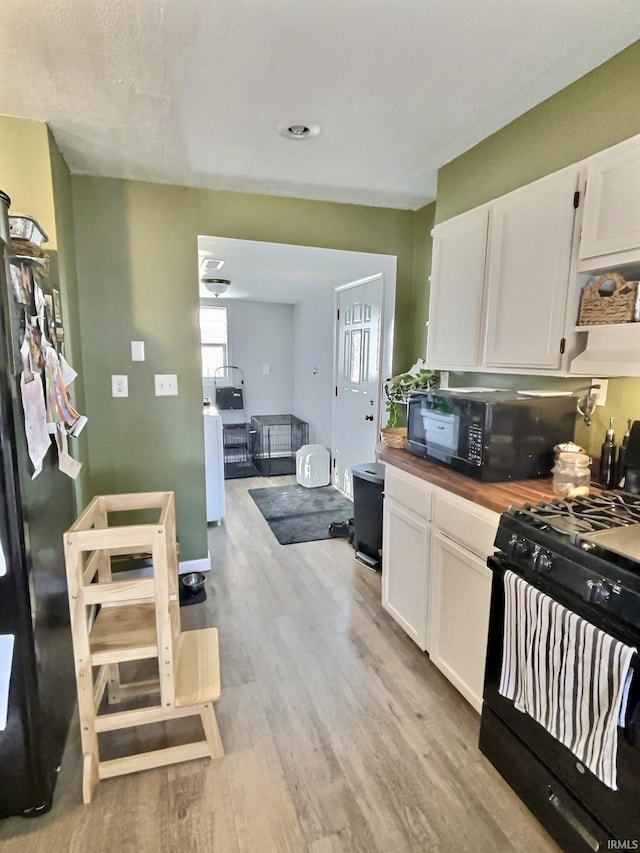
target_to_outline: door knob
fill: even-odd
[[[373,415],[366,415],[365,418],[366,421],[373,421],[374,418]]]

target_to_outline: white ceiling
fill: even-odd
[[[639,38],[638,0],[325,0],[1,0],[0,27],[5,36],[0,67],[0,113],[47,121],[72,173],[414,209],[434,199],[437,168]],[[280,123],[320,124],[320,134],[299,142],[283,139],[276,131]]]
[[[229,289],[220,298],[296,304],[311,289],[327,290],[384,271],[389,272],[395,268],[395,259],[384,255],[320,248],[207,236],[199,236],[198,241],[198,254],[200,263],[205,259],[214,258],[224,260],[225,264],[215,275],[231,281]],[[201,282],[200,297],[213,298]]]

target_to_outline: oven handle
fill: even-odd
[[[523,577],[503,553],[499,551],[488,556],[487,561],[487,566],[495,573],[499,573],[501,577],[505,571],[510,570]],[[640,652],[636,652],[631,659],[630,666],[635,670],[640,672]],[[631,640],[627,640],[629,645],[638,645]],[[522,578],[529,583],[531,582],[526,578]],[[568,609],[574,609],[569,606]],[[549,595],[548,591],[546,594]]]
[[[634,691],[630,696],[624,723],[621,728],[623,737],[631,746],[640,751],[640,692]],[[503,552],[497,551],[487,557],[487,567],[493,571],[493,583],[500,583],[506,570],[510,570],[520,574]],[[631,659],[630,665],[634,672],[632,686],[640,677],[640,652],[636,652]]]
[[[574,829],[591,849],[598,852],[602,849],[600,843],[583,825],[579,820],[563,802],[550,786],[548,788],[548,802],[556,811],[561,818]]]

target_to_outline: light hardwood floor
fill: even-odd
[[[210,853],[427,853],[439,851],[558,851],[557,847],[477,749],[479,716],[380,607],[380,576],[355,562],[352,549],[344,539],[279,546],[246,490],[294,481],[294,477],[227,481],[227,518],[222,526],[210,528],[209,542],[212,559],[206,603],[182,608],[183,628],[218,626],[222,675],[222,696],[216,707],[226,757],[213,761],[204,759],[100,782],[91,805],[82,805],[80,745],[77,718],[73,721],[51,813],[36,819],[11,818],[0,822],[1,853],[46,851],[124,853]]]

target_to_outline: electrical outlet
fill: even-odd
[[[270,373],[270,365],[266,363],[262,365],[262,371],[263,375],[269,375]]]
[[[178,396],[178,382],[176,374],[154,374],[155,396]]]
[[[598,378],[594,378],[591,380],[592,386],[597,385],[601,386],[596,390],[595,405],[598,406],[604,406],[606,402],[608,386],[608,379]]]
[[[128,379],[127,375],[112,375],[111,379],[112,389],[112,397],[128,397]]]

